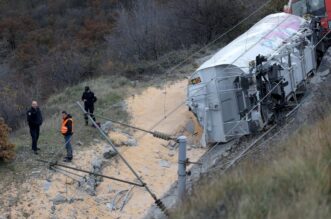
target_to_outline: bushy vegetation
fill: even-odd
[[[0,120],[0,160],[4,160],[6,161],[11,159],[14,158],[15,154],[15,150],[14,152],[15,145],[10,143],[9,140],[9,134],[10,128],[5,124],[3,119],[1,117]]]
[[[116,1],[106,1],[92,0],[88,1],[66,0],[53,1],[43,0],[14,0],[10,1],[1,1],[0,12],[0,59],[0,91],[1,95],[0,106],[0,114],[13,129],[18,125],[20,120],[25,114],[26,107],[30,104],[31,99],[43,101],[50,95],[70,85],[76,84],[89,77],[98,75],[98,69],[105,41],[103,37],[110,33],[114,24],[114,13],[107,13],[113,8]]]
[[[162,73],[167,67],[179,62],[183,58],[174,56],[174,51],[190,49],[194,44],[200,46],[209,42],[257,8],[264,0],[249,1],[235,0],[218,1],[214,0],[183,0],[179,1],[147,0],[61,0],[54,1],[46,0],[12,0],[0,2],[0,114],[12,128],[17,128],[25,114],[26,109],[32,99],[36,99],[42,103],[52,94],[61,92],[63,88],[76,84],[89,78],[107,74],[115,75],[120,74],[129,77],[135,77],[141,74],[153,74]],[[250,20],[251,24],[255,22],[264,14],[281,9],[279,4],[285,0],[275,0],[273,4]]]

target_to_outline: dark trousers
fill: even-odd
[[[90,115],[94,121],[96,120],[94,114],[93,116],[94,110],[94,106],[92,105],[85,104],[84,107],[85,110],[88,114],[84,114],[86,115],[84,116],[86,124],[88,124],[88,115],[89,113]]]
[[[65,141],[65,145],[67,152],[67,156],[65,156],[69,159],[72,159],[73,157],[73,152],[71,142],[72,135],[67,135],[65,136],[64,137]]]
[[[30,133],[32,140],[32,150],[36,151],[37,149],[37,143],[39,138],[40,128],[39,126],[30,126]]]

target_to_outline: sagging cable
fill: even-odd
[[[138,127],[133,126],[128,124],[111,119],[97,114],[92,114],[97,118],[101,118],[119,125],[127,127],[144,132],[153,135],[153,137],[159,138],[167,141],[171,140],[175,140],[177,139],[167,134],[161,132],[155,131],[151,131]],[[87,113],[88,115],[92,115],[91,113]]]

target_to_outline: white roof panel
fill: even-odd
[[[243,71],[247,73],[250,61],[255,60],[256,56],[260,54],[266,56],[273,54],[284,42],[290,38],[305,24],[305,20],[303,18],[293,15],[285,13],[276,13],[265,17],[257,23],[246,32],[216,53],[215,55],[200,66],[197,71],[212,67],[231,64],[242,68]]]

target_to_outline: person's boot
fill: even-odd
[[[88,121],[85,121],[85,125],[88,126]]]
[[[72,158],[66,157],[63,159],[63,162],[71,162],[72,160]]]
[[[35,155],[39,155],[38,154],[37,150],[33,150],[33,152]]]

